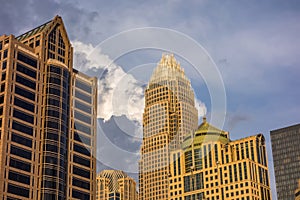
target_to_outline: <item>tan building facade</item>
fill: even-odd
[[[122,171],[118,170],[103,170],[97,175],[96,194],[96,199],[99,200],[136,200],[138,199],[138,195],[136,189],[136,184],[135,180]]]
[[[263,135],[261,134],[233,141],[230,140],[228,132],[223,131],[216,128],[207,123],[205,117],[203,122],[198,128],[193,137],[187,138],[184,140],[181,150],[172,151],[170,156],[171,162],[169,182],[169,199],[172,200],[247,200],[269,200],[271,199],[265,142]]]
[[[298,182],[298,187],[296,191],[295,192],[295,200],[300,200],[300,179]]]
[[[198,114],[195,107],[194,94],[190,82],[185,75],[184,71],[176,60],[173,55],[163,55],[160,61],[154,71],[151,77],[145,92],[145,106],[143,116],[143,139],[141,149],[141,158],[139,164],[139,200],[146,200],[169,199],[168,187],[169,165],[169,153],[171,149],[175,149],[180,147],[181,143],[186,136],[197,128],[198,118]]]
[[[96,116],[97,94],[97,79],[86,76],[73,68],[73,51],[62,20],[58,15],[54,19],[40,26],[17,37],[4,35],[0,37],[0,71],[1,75],[0,86],[0,124],[1,128],[0,143],[0,183],[1,187],[0,199],[95,199],[96,165],[95,155],[96,149]]]

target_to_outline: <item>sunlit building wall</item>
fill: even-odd
[[[237,140],[230,140],[228,132],[220,130],[210,125],[205,119],[193,136],[185,139],[182,145],[182,149],[172,151],[170,156],[171,162],[169,182],[169,200],[249,200],[271,200],[269,176],[264,135],[260,134]]]
[[[0,173],[1,199],[44,199],[95,199],[96,162],[94,157],[96,150],[96,123],[97,83],[96,78],[91,78],[73,69],[73,51],[61,17],[57,16],[54,19],[17,37],[4,35],[0,37],[0,71],[1,75],[0,86],[0,124],[1,128],[0,141]]]
[[[185,137],[197,128],[198,116],[194,101],[195,97],[190,82],[185,75],[184,71],[176,60],[173,55],[163,55],[152,75],[145,91],[145,106],[143,116],[143,139],[141,149],[141,158],[139,164],[139,200],[146,200],[169,199],[168,187],[169,165],[169,154],[170,150],[180,148],[181,143]]]
[[[136,191],[136,184],[135,180],[122,171],[116,170],[102,170],[97,176],[96,195],[96,199],[99,200],[136,200],[138,199],[138,195]]]

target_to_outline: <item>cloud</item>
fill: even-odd
[[[138,171],[139,150],[141,142],[141,140],[138,140],[132,136],[128,135],[128,133],[132,133],[136,131],[140,128],[134,124],[125,116],[115,117],[117,116],[113,116],[107,121],[103,121],[102,119],[98,119],[98,123],[97,144],[98,145],[97,152],[97,160],[98,164],[97,169],[100,170],[105,168],[109,168],[118,170],[122,170],[126,172],[133,173],[137,173]]]
[[[95,48],[90,44],[85,44],[78,41],[73,42],[74,50],[74,67],[80,71],[87,72],[92,69],[94,73],[93,76],[97,76],[98,80],[98,118],[104,118],[104,120],[108,120],[113,116],[119,116],[126,115],[131,120],[141,122],[144,105],[143,93],[144,91],[143,85],[131,75],[127,73],[119,66],[114,63],[107,55],[103,54],[99,48]]]
[[[207,109],[205,103],[204,103],[200,100],[196,98],[195,99],[195,106],[198,112],[198,119],[201,120],[203,116],[205,116],[207,113]]]

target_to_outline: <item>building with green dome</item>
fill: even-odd
[[[204,199],[208,200],[257,200],[262,199],[267,200],[271,200],[269,176],[267,161],[265,142],[264,136],[260,134],[232,141],[229,137],[229,133],[219,129],[209,124],[204,116],[202,123],[195,132],[185,139],[182,144],[181,149],[175,150],[170,153],[170,157],[169,192],[169,196],[171,200],[200,200]]]

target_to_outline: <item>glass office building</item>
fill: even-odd
[[[73,69],[73,50],[69,40],[61,17],[57,16],[54,19],[17,37],[4,35],[0,36],[0,71],[1,75],[0,84],[0,124],[1,128],[0,139],[0,182],[1,187],[0,199],[91,199],[95,198],[96,162],[95,158],[96,146],[96,124],[97,80]]]
[[[298,180],[300,179],[300,124],[291,126],[271,131],[270,134],[271,138],[273,158],[276,186],[278,200],[294,200],[294,193],[296,189],[298,184]]]

